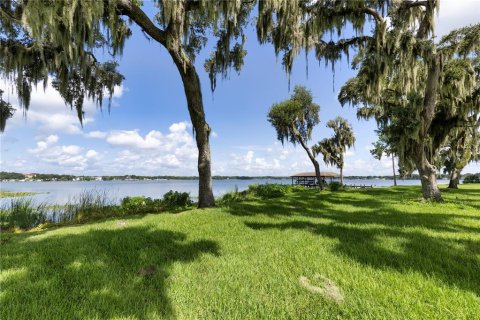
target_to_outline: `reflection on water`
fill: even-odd
[[[190,193],[192,199],[196,200],[198,196],[198,180],[160,180],[156,181],[71,181],[63,182],[59,181],[47,182],[1,182],[1,190],[17,192],[33,192],[40,193],[32,196],[35,201],[41,202],[46,201],[49,203],[64,204],[72,200],[83,191],[93,189],[106,191],[112,200],[119,201],[124,197],[129,196],[144,196],[154,198],[160,198],[167,192],[171,190]],[[253,179],[247,180],[229,179],[227,180],[213,180],[213,188],[214,196],[218,197],[227,192],[234,191],[237,187],[239,191],[247,189],[250,184],[280,183],[285,184],[291,184],[291,179]],[[345,180],[345,184],[370,185],[379,187],[392,186],[394,180],[387,180],[374,179],[370,180]],[[399,180],[398,185],[419,185],[421,181],[415,180]],[[448,180],[439,180],[438,183],[448,183]],[[2,198],[1,203],[9,198]]]

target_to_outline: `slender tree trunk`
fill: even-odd
[[[344,183],[343,170],[343,167],[340,167],[340,176],[341,184],[343,187]]]
[[[211,130],[205,118],[200,81],[194,65],[179,52],[173,50],[169,50],[174,61],[181,76],[187,101],[188,109],[194,130],[198,152],[199,193],[198,207],[201,208],[211,207],[215,205],[212,189],[211,170],[211,160],[209,138]]]
[[[393,172],[394,186],[397,186],[396,173],[395,166],[394,155],[392,152],[392,162]]]
[[[315,158],[313,154],[309,148],[303,140],[299,134],[298,133],[299,140],[301,145],[307,153],[308,156],[314,166],[315,170],[316,178],[318,182],[320,189],[322,190],[324,189],[324,185],[321,176],[320,167],[318,162]],[[295,127],[294,130],[296,130]]]
[[[316,178],[320,187],[322,191],[324,187],[323,185],[323,182],[321,178],[320,166],[319,165],[318,161],[314,158],[312,159],[311,157],[311,160],[314,166],[315,170]]]
[[[456,168],[454,168],[451,173],[450,178],[450,180],[448,188],[451,189],[458,189],[458,187],[460,176],[460,170]]]

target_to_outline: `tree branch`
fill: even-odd
[[[165,46],[166,46],[167,36],[165,31],[157,27],[143,11],[129,0],[119,0],[117,3],[117,7],[121,15],[127,16],[143,29],[147,34],[158,42]]]
[[[403,10],[407,10],[411,8],[423,6],[425,7],[427,6],[429,1],[428,0],[420,1],[414,0],[411,0],[407,1],[403,1],[400,6],[400,9]]]
[[[363,12],[370,15],[374,17],[378,24],[384,21],[382,16],[375,10],[371,8],[367,7],[363,9]]]

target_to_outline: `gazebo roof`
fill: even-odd
[[[316,176],[315,172],[302,172],[300,173],[298,173],[291,176],[293,177],[316,177]],[[339,174],[332,172],[321,171],[320,177],[327,177],[332,178],[339,177]]]

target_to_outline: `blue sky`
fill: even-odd
[[[120,70],[127,79],[116,91],[110,114],[105,106],[101,111],[92,103],[86,104],[86,120],[82,129],[79,124],[75,112],[69,110],[53,88],[39,88],[33,95],[30,109],[26,116],[19,109],[1,137],[1,171],[30,172],[100,175],[196,175],[196,150],[182,85],[179,75],[167,52],[153,41],[149,42],[134,26],[133,35],[127,42],[120,64]],[[289,98],[288,80],[270,45],[259,46],[254,29],[247,30],[246,59],[240,75],[232,73],[227,80],[219,81],[215,93],[211,93],[207,74],[203,70],[203,60],[210,53],[206,49],[196,60],[202,86],[207,119],[214,132],[211,142],[213,175],[288,175],[301,171],[312,171],[312,166],[303,149],[289,145],[282,146],[276,139],[275,131],[266,120],[266,114],[271,104]],[[336,64],[335,78],[330,68],[309,56],[309,73],[307,78],[305,57],[302,55],[296,60],[291,78],[291,87],[298,84],[307,86],[312,91],[315,102],[321,106],[320,116],[321,122],[313,133],[312,144],[332,134],[324,125],[329,120],[339,115],[351,121],[357,140],[355,148],[346,153],[345,175],[391,175],[391,160],[387,158],[378,161],[372,158],[368,150],[376,139],[374,121],[357,121],[354,108],[340,106],[336,98],[339,89],[346,80],[354,75],[345,60]],[[475,16],[480,10],[480,0],[442,0],[437,27],[438,34],[480,20]],[[17,101],[7,82],[0,79],[0,88],[8,89],[4,96],[15,106]],[[480,164],[470,164],[463,172],[480,172]],[[323,169],[337,171],[321,163]]]

